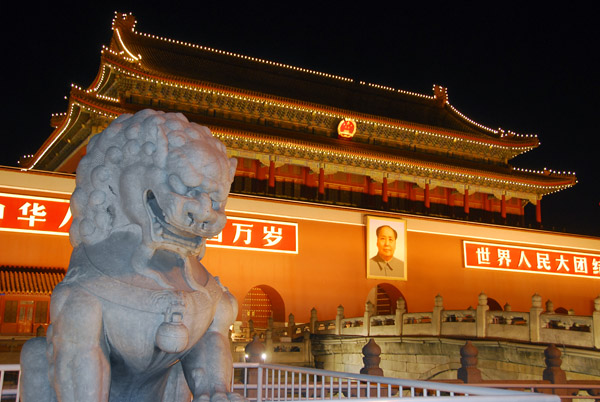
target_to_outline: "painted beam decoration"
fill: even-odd
[[[0,231],[47,234],[68,236],[71,222],[71,216],[69,200],[54,198],[29,196],[13,194],[0,193]]]
[[[217,236],[207,240],[207,247],[238,249],[281,253],[298,254],[298,225],[294,223],[243,218],[228,216],[227,223],[222,232]]]
[[[537,248],[503,244],[463,241],[464,263],[465,268],[485,269],[567,276],[600,279],[600,254],[596,254],[555,249]]]

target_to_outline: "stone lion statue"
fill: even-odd
[[[71,200],[73,219],[69,237],[74,248],[66,277],[54,290],[51,301],[51,323],[46,338],[34,338],[25,345],[22,352],[21,400],[25,402],[56,401],[72,402],[97,401],[191,401],[235,401],[243,399],[231,392],[232,362],[227,334],[230,326],[237,314],[237,303],[231,294],[199,262],[205,251],[206,239],[216,235],[223,229],[226,219],[224,209],[237,161],[227,158],[224,145],[212,136],[208,129],[189,122],[183,115],[145,110],[132,115],[121,115],[105,130],[91,139],[77,170],[76,188]]]

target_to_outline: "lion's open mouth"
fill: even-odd
[[[166,221],[166,215],[158,203],[156,197],[152,191],[148,190],[146,194],[146,201],[152,220],[151,229],[154,234],[161,237],[166,241],[180,245],[190,249],[196,249],[201,244],[203,237],[191,232],[183,230],[171,224]],[[193,219],[191,216],[187,218]]]

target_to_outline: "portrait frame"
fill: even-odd
[[[408,280],[407,257],[407,223],[406,219],[375,216],[366,216],[366,278],[393,280]],[[393,253],[393,258],[388,264],[383,260],[379,254],[377,229],[384,226],[387,226],[395,231],[397,235],[395,242],[395,249]]]

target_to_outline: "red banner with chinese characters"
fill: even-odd
[[[536,248],[511,245],[463,241],[464,263],[466,268],[488,269],[558,275],[593,278],[600,279],[600,253],[595,254],[551,249]]]
[[[68,236],[72,219],[69,207],[69,200],[43,197],[28,196],[0,193],[0,231],[8,231],[47,234],[52,234]],[[227,223],[221,234],[207,241],[207,247],[214,247],[241,249],[298,254],[298,228],[296,223],[252,219],[248,218],[228,217]]]
[[[43,197],[28,196],[0,193],[0,231],[9,231],[63,235],[67,236],[71,222],[71,217],[69,200]]]
[[[252,219],[248,218],[228,217],[227,224],[221,233],[217,236],[207,240],[207,247],[229,248],[284,253],[298,254],[298,228],[296,223]]]

